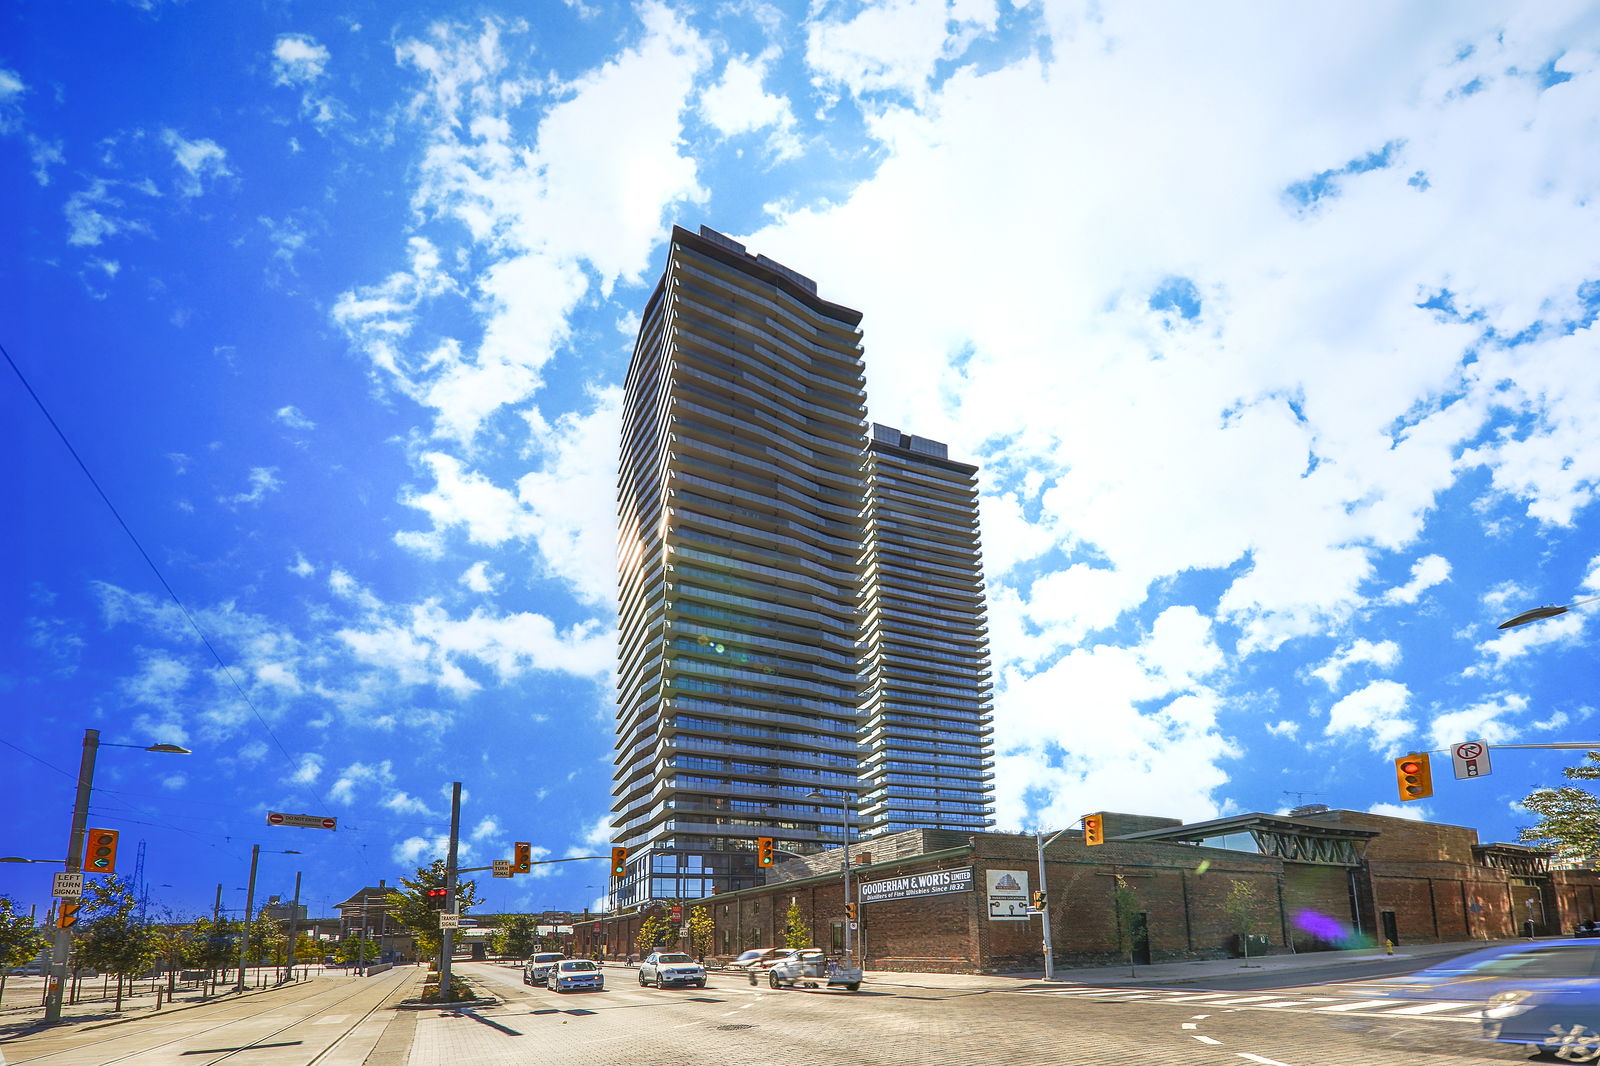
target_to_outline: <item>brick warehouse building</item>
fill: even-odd
[[[1126,957],[1118,945],[1115,897],[1119,880],[1132,904],[1133,956],[1140,963],[1228,957],[1239,953],[1238,927],[1228,916],[1227,901],[1237,881],[1252,886],[1259,903],[1251,954],[1316,951],[1393,939],[1396,944],[1519,936],[1554,934],[1600,915],[1600,872],[1549,869],[1549,853],[1515,844],[1479,844],[1473,829],[1342,810],[1312,809],[1289,816],[1249,814],[1186,825],[1174,819],[1105,814],[1106,843],[1089,848],[1076,830],[1063,834],[1045,852],[1054,957],[1061,966],[1109,964]],[[852,893],[859,901],[859,942],[867,968],[888,971],[998,972],[1040,969],[1043,963],[1040,922],[1027,903],[1039,885],[1036,839],[1026,834],[915,830],[880,838],[852,851]],[[686,902],[682,914],[705,906],[715,926],[712,956],[729,957],[749,948],[782,944],[786,913],[793,900],[818,947],[841,950],[845,917],[838,849],[786,862],[770,871],[768,884]],[[575,925],[575,952],[618,958],[639,953],[634,939],[647,914],[662,912],[659,905]]]

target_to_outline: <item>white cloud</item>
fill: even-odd
[[[479,821],[477,826],[470,831],[469,835],[472,839],[482,841],[498,836],[501,830],[498,821],[492,816],[488,816]]]
[[[1374,642],[1361,637],[1339,648],[1331,657],[1308,673],[1323,681],[1330,690],[1336,690],[1346,670],[1355,664],[1370,663],[1385,671],[1391,669],[1400,661],[1400,646],[1392,640]]]
[[[323,766],[324,760],[322,755],[315,753],[306,753],[301,756],[299,764],[290,779],[293,783],[301,785],[309,785],[314,783],[319,779]]]
[[[92,179],[86,187],[69,197],[63,208],[69,227],[68,245],[83,247],[96,247],[108,238],[123,234],[151,235],[152,231],[147,221],[127,214],[129,192],[144,196],[159,196],[158,192],[149,183],[131,183],[102,179]]]
[[[303,578],[311,576],[316,572],[316,568],[308,561],[302,553],[296,551],[295,562],[286,568],[291,573]]]
[[[312,82],[322,77],[329,58],[329,51],[311,36],[302,34],[283,34],[276,39],[273,49],[273,70],[275,82],[280,85],[297,85]]]
[[[1275,723],[1266,726],[1266,731],[1271,735],[1293,738],[1297,736],[1300,728],[1299,723],[1291,720],[1280,720]]]
[[[902,93],[922,100],[937,62],[958,56],[975,34],[994,28],[999,13],[993,0],[882,0],[866,4],[850,20],[818,19],[809,26],[806,58],[821,85],[841,84],[857,95],[886,91]]]
[[[1500,694],[1467,707],[1435,717],[1431,729],[1431,743],[1434,748],[1442,748],[1468,740],[1480,740],[1492,744],[1509,742],[1518,735],[1518,727],[1505,719],[1521,714],[1528,708],[1528,699],[1517,694]]]
[[[258,504],[269,494],[281,490],[282,482],[277,478],[277,468],[256,467],[251,469],[249,476],[250,488],[246,491],[229,496],[218,497],[218,502],[236,507],[247,504]]]
[[[796,119],[787,98],[767,92],[763,86],[768,76],[769,65],[775,54],[756,57],[730,57],[725,66],[721,81],[705,90],[700,98],[700,110],[705,119],[726,138],[769,129],[766,148],[778,159],[792,158],[802,151],[796,132]]]
[[[1384,802],[1374,804],[1367,808],[1367,813],[1389,817],[1420,821],[1432,820],[1433,815],[1430,809],[1425,806],[1416,803],[1400,804]]]
[[[382,806],[391,811],[401,814],[429,815],[431,813],[426,803],[404,791],[396,791],[382,801]]]
[[[382,760],[371,764],[359,762],[352,763],[341,770],[327,794],[330,799],[348,806],[353,803],[358,789],[367,788],[382,789],[393,784],[394,778],[393,766],[391,760]]]
[[[232,175],[232,171],[227,167],[225,150],[210,139],[187,140],[176,131],[170,128],[163,130],[162,140],[172,152],[174,164],[182,171],[177,187],[181,196],[193,198],[205,192],[205,184]]]
[[[1391,604],[1415,604],[1424,591],[1448,580],[1451,570],[1449,562],[1439,555],[1428,555],[1418,560],[1412,567],[1410,579],[1407,584],[1389,589],[1383,595],[1384,602]]]
[[[292,405],[287,405],[277,410],[274,417],[288,427],[295,429],[308,431],[316,428],[315,423],[310,420],[296,407]]]
[[[1410,700],[1410,690],[1404,683],[1378,679],[1340,699],[1329,710],[1329,720],[1324,734],[1331,737],[1364,732],[1369,734],[1368,739],[1374,751],[1390,750],[1401,739],[1414,732],[1414,724],[1407,716]]]
[[[460,583],[472,591],[482,593],[488,593],[494,591],[495,586],[504,576],[491,570],[485,561],[480,560],[467,569],[458,579]]]

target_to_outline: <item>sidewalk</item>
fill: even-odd
[[[79,1025],[109,1022],[156,1014],[158,997],[147,979],[140,979],[137,992],[124,990],[121,1012],[115,1011],[115,996],[101,994],[101,978],[83,979],[78,1003],[63,1002],[62,1022]],[[4,1005],[0,1007],[0,1035],[16,1033],[41,1025],[44,1015],[42,1000],[44,979],[10,977],[4,991]],[[165,983],[160,985],[161,1013],[222,1001],[234,996],[235,979],[218,985],[216,995],[204,995],[199,986],[179,984],[174,995],[167,997]],[[279,986],[274,979],[274,966],[250,967],[246,995],[268,991]],[[315,979],[325,968],[317,964],[306,968],[309,972],[305,980]]]

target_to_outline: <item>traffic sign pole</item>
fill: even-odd
[[[75,803],[70,830],[66,863],[66,872],[79,872],[83,855],[82,846],[87,823],[87,816],[98,743],[99,730],[85,729]],[[58,928],[55,933],[51,953],[51,977],[48,982],[44,1016],[45,1025],[57,1023],[61,1020],[64,990],[68,974],[68,961],[72,936],[70,928]]]

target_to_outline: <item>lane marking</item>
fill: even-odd
[[[1219,1000],[1213,1001],[1210,1005],[1216,1006],[1221,1005],[1231,1005],[1263,1002],[1281,998],[1278,996],[1254,996]]]
[[[1259,1003],[1253,1005],[1258,1008],[1277,1008],[1302,1006],[1312,1001],[1302,999],[1285,999]]]
[[[1396,1002],[1387,998],[1380,1000],[1373,1000],[1355,1001],[1314,1008],[1314,1010],[1321,1012],[1335,1012],[1359,1010],[1377,1006],[1392,1005]]]
[[[1212,1015],[1206,1014],[1196,1015],[1191,1017],[1196,1021],[1208,1019]]]
[[[1180,1028],[1183,1030],[1194,1030],[1198,1028],[1197,1024],[1193,1022],[1181,1023]]]
[[[1261,1064],[1261,1066],[1289,1066],[1279,1061],[1248,1053],[1236,1053],[1240,1057]]]
[[[1216,1039],[1205,1035],[1193,1035],[1193,1039],[1211,1045],[1219,1045],[1223,1042]]]
[[[1449,1010],[1456,1010],[1464,1008],[1482,1009],[1481,1005],[1476,1003],[1447,1001],[1448,1002],[1426,1003],[1383,1012],[1387,1014],[1404,1015],[1420,1015]]]

